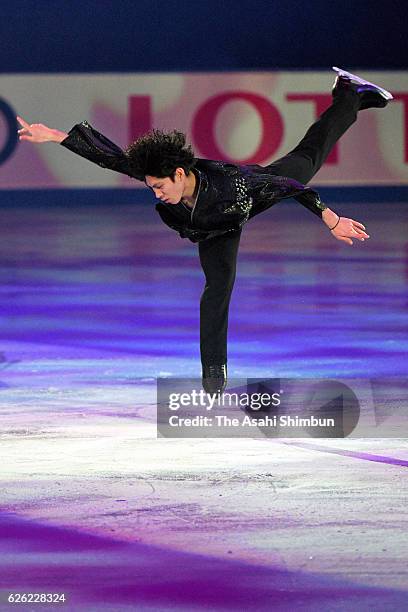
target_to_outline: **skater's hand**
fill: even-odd
[[[60,142],[66,138],[68,134],[51,128],[43,124],[29,124],[23,119],[17,116],[17,119],[22,128],[18,130],[19,140],[26,140],[33,143],[54,142]]]
[[[354,244],[352,239],[363,241],[367,240],[370,236],[365,231],[365,226],[361,223],[350,218],[340,217],[339,221],[335,228],[331,230],[332,235],[337,239],[345,242],[350,245]]]

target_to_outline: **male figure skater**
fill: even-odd
[[[298,145],[287,155],[267,166],[249,165],[245,166],[196,158],[182,133],[175,131],[168,133],[156,130],[138,139],[124,151],[85,122],[74,126],[68,133],[53,129],[41,124],[29,124],[20,118],[19,139],[37,143],[56,142],[99,165],[128,175],[144,182],[161,202],[155,206],[163,221],[182,236],[198,243],[200,262],[205,275],[205,285],[200,304],[200,346],[204,389],[210,393],[223,392],[227,377],[227,331],[229,304],[235,278],[237,256],[242,227],[247,220],[264,211],[283,198],[293,197],[322,220],[335,238],[351,245],[353,238],[363,241],[369,238],[363,224],[352,219],[341,217],[322,203],[317,193],[303,185],[310,181],[319,169],[337,141],[356,120],[358,111],[374,107],[384,107],[393,96],[381,88],[349,73],[339,71],[332,90],[333,103],[308,130]]]

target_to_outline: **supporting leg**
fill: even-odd
[[[234,284],[236,271],[236,264],[241,231],[230,232],[215,238],[199,242],[199,253],[201,265],[205,274],[206,282],[200,304],[200,348],[203,367],[212,364],[221,365],[227,362],[227,342],[228,312],[231,295]]]

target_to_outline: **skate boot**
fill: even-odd
[[[392,94],[383,88],[360,77],[351,73],[333,66],[333,70],[338,73],[332,90],[332,95],[335,97],[342,93],[351,89],[357,92],[360,98],[360,110],[371,108],[380,108],[385,107],[388,103],[393,98]]]
[[[203,387],[206,392],[212,394],[222,393],[226,387],[227,379],[227,368],[226,364],[218,365],[203,365],[202,380]]]

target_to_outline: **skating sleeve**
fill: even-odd
[[[321,200],[319,194],[314,190],[309,188],[305,188],[304,191],[299,194],[294,196],[297,201],[316,215],[321,218],[323,212],[327,207]]]
[[[265,172],[265,168],[259,167],[258,166],[254,172],[253,167],[249,167],[250,172],[245,175],[248,179],[251,191],[250,195],[254,197],[255,206],[260,205],[263,209],[280,200],[292,197],[315,214],[321,218],[323,210],[328,207],[322,202],[318,193],[312,189],[291,178],[277,175],[270,175]],[[258,168],[262,171],[257,170]]]
[[[91,125],[85,121],[76,125],[69,131],[68,135],[60,144],[77,154],[102,167],[107,168],[125,174],[134,178],[139,178],[131,173],[126,155],[122,149],[102,134],[96,131]]]

